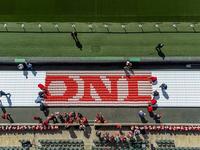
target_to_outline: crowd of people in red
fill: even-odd
[[[107,123],[108,121],[104,119],[104,117],[101,112],[99,113],[97,113],[95,119],[95,121],[93,122],[98,123]]]
[[[69,127],[69,125],[75,123],[79,124],[79,129],[80,129],[84,130],[85,128],[88,124],[88,119],[80,113],[78,112],[73,112],[65,113],[67,112],[62,113],[58,112],[54,112],[56,113],[51,114],[44,120],[41,119],[43,118],[36,116],[34,116],[33,119],[39,121],[43,126],[48,127],[51,120],[54,124],[57,123],[61,123],[65,124],[66,127]]]
[[[58,112],[54,112],[56,113],[50,114],[50,115],[46,117],[47,118],[43,120],[41,117],[37,116],[33,116],[33,119],[37,121],[44,127],[48,127],[51,120],[53,122],[51,123],[57,124],[55,123],[60,123],[65,124],[65,127],[68,127],[74,123],[79,124],[79,129],[84,130],[85,130],[86,126],[88,125],[88,121],[87,117],[83,116],[81,113],[77,112],[73,112],[65,113],[67,112],[62,113]],[[97,123],[104,123],[108,122],[104,119],[104,116],[100,113],[102,112],[98,113],[97,112],[94,122]]]

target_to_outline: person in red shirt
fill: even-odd
[[[157,81],[157,77],[154,76],[150,77],[150,78],[152,82],[153,83]]]
[[[12,123],[14,123],[13,119],[12,119],[10,114],[6,112],[3,112],[2,119],[4,119],[10,121]]]
[[[153,119],[154,115],[153,108],[151,104],[149,104],[147,108],[147,110],[149,113],[150,117],[152,117]]]
[[[88,123],[88,119],[86,117],[82,117],[81,122],[81,124],[87,125]]]
[[[42,124],[42,125],[47,127],[49,124],[49,119],[47,119],[43,121]]]
[[[99,123],[100,121],[99,122],[100,118],[100,114],[98,113],[97,112],[95,119],[95,123]]]
[[[152,105],[148,105],[147,109],[149,113],[152,113],[153,112],[153,108]]]
[[[37,121],[39,121],[39,123],[42,123],[42,118],[37,116],[34,116],[33,119]]]
[[[102,114],[100,113],[102,112],[96,114],[95,123],[104,123],[105,121],[105,120]]]
[[[82,117],[82,119],[80,121],[79,129],[82,130],[84,130],[85,132],[86,127],[88,124],[88,119],[86,117]]]
[[[151,101],[151,105],[155,105],[157,102],[157,100],[156,99],[152,99]]]
[[[38,88],[42,89],[40,90],[45,90],[46,89],[44,85],[40,83],[38,84]]]
[[[10,114],[9,114],[5,112],[4,112],[2,116],[2,119],[8,120],[10,116]]]
[[[122,132],[122,125],[118,123],[117,125],[116,123],[116,128],[118,129],[120,134],[124,134]]]
[[[122,127],[121,124],[116,124],[116,128],[119,129],[123,128]]]

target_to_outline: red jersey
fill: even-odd
[[[152,99],[151,102],[152,105],[154,105],[158,102],[157,101],[156,99]]]
[[[49,120],[47,118],[45,121],[44,120],[42,124],[45,126],[48,126],[49,124]]]
[[[82,120],[83,125],[84,124],[88,124],[88,121],[86,117],[83,117]]]
[[[149,78],[153,81],[151,82],[153,82],[157,81],[157,77],[153,76]]]
[[[148,106],[147,109],[149,113],[153,112],[153,107],[152,106]]]

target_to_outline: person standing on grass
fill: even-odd
[[[162,51],[161,49],[165,46],[164,45],[163,43],[159,43],[156,47],[157,48],[155,48],[159,56],[164,60],[165,59],[165,55]]]
[[[162,51],[161,50],[164,46],[164,44],[162,43],[158,43],[157,47],[156,45],[156,50],[158,51]]]

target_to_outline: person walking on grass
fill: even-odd
[[[165,55],[162,51],[162,49],[164,46],[164,44],[163,43],[159,43],[155,48],[158,54],[158,56],[159,56],[164,60],[165,59]]]
[[[162,43],[158,43],[157,47],[156,45],[156,50],[158,51],[162,51],[161,50],[164,46],[164,44]]]

